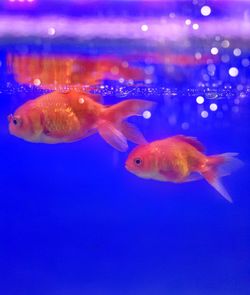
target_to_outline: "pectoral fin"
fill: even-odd
[[[143,135],[138,128],[134,125],[125,121],[121,123],[121,131],[128,140],[135,143],[139,145],[144,144],[148,143],[147,142]]]
[[[128,148],[128,146],[126,138],[119,130],[115,128],[115,126],[108,122],[103,122],[98,126],[98,130],[99,134],[103,137],[104,140],[116,149],[122,152],[125,152]]]
[[[180,174],[175,171],[171,169],[167,170],[160,170],[159,173],[164,177],[166,181],[178,182],[178,181],[180,178]]]

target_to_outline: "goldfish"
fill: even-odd
[[[154,103],[150,101],[135,99],[126,100],[111,106],[106,106],[100,103],[100,97],[96,95],[71,91],[63,93],[56,91],[43,95],[33,100],[28,101],[17,109],[14,114],[8,115],[9,126],[9,130],[11,134],[30,142],[52,144],[78,141],[94,133],[98,132],[104,140],[119,151],[126,151],[128,147],[127,139],[137,144],[147,143],[144,137],[137,127],[130,123],[126,122],[126,118],[137,115],[141,115],[143,111],[150,109]]]
[[[220,178],[229,175],[233,171],[241,167],[243,163],[237,157],[236,159],[237,153],[227,153],[216,155],[208,156],[204,154],[204,147],[196,138],[179,135],[178,135],[161,140],[159,140],[136,147],[129,155],[126,162],[126,167],[128,171],[142,178],[151,179],[169,182],[180,183],[198,180],[203,178],[219,192],[227,201],[232,202],[232,198],[226,190],[221,182]]]

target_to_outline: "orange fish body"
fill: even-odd
[[[228,175],[234,170],[240,167],[242,163],[239,159],[235,158],[236,153],[229,153],[212,156],[207,156],[203,153],[204,149],[200,142],[198,142],[194,137],[186,137],[181,135],[177,135],[163,140],[159,140],[145,145],[139,146],[132,151],[129,156],[126,163],[126,168],[131,172],[142,178],[147,178],[162,181],[167,181],[179,183],[197,180],[203,177],[225,198],[231,202],[233,201],[219,180],[220,177]]]
[[[16,110],[15,114],[9,116],[9,129],[11,134],[31,142],[50,143],[59,143],[76,141],[97,132],[110,144],[118,150],[123,151],[127,150],[127,139],[137,143],[146,143],[144,137],[136,127],[124,121],[128,117],[135,115],[140,115],[144,110],[148,109],[152,106],[152,102],[141,100],[127,100],[110,107],[106,107],[97,101],[98,97],[94,95],[72,91],[65,93],[61,93],[56,91],[27,102]]]

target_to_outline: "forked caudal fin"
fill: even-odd
[[[232,203],[233,202],[231,197],[224,187],[219,178],[229,175],[234,171],[238,169],[243,166],[243,162],[237,158],[235,157],[239,154],[235,153],[226,153],[224,154],[207,157],[207,163],[205,169],[201,172],[204,177],[222,196],[228,201]]]
[[[124,120],[129,117],[132,116],[142,115],[144,111],[151,109],[155,103],[150,101],[140,100],[126,100],[115,105],[104,109],[97,127],[99,133],[103,138],[107,142],[111,145],[116,149],[123,152],[127,150],[128,146],[127,141],[128,140],[137,144],[143,144],[147,143],[147,142],[143,135],[137,127],[132,124],[125,121]]]

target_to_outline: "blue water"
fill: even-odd
[[[239,68],[239,76],[234,78],[227,75],[229,65],[219,61],[214,75],[208,76],[207,64],[188,66],[175,65],[169,70],[165,65],[153,62],[149,64],[142,60],[132,61],[133,65],[143,69],[149,66],[154,66],[154,75],[150,84],[140,81],[131,84],[108,79],[90,89],[94,93],[102,94],[105,104],[113,104],[128,98],[141,98],[155,101],[157,105],[150,119],[138,118],[131,119],[143,132],[149,141],[178,134],[183,134],[196,137],[205,145],[207,154],[238,152],[245,166],[230,176],[224,178],[223,182],[234,199],[233,205],[227,202],[203,180],[181,184],[166,183],[142,179],[130,174],[123,165],[129,153],[120,153],[105,143],[98,134],[75,143],[52,145],[28,143],[9,134],[7,116],[27,100],[38,97],[47,91],[34,86],[18,83],[7,64],[8,54],[33,53],[43,56],[44,48],[33,43],[32,39],[3,39],[0,51],[0,224],[0,294],[7,295],[152,295],[250,295],[250,181],[249,130],[250,68],[242,66],[241,59],[250,57],[250,49],[243,39],[236,44],[243,48],[241,57],[237,59],[230,51],[231,64]],[[105,42],[93,40],[90,47],[76,40],[66,40],[62,43],[54,40],[46,53],[58,55],[64,53],[90,56],[94,59],[101,55],[114,54],[120,58],[128,58],[131,51],[157,52],[156,48],[143,48],[143,44],[133,44],[125,40],[120,47],[120,42],[113,42],[111,50]],[[206,99],[203,105],[197,105],[196,96],[202,96]],[[210,103],[216,103],[219,109],[214,112],[209,109]],[[208,118],[201,117],[202,109],[208,112]],[[198,50],[205,50],[201,43]],[[189,52],[194,53],[196,49],[191,48]],[[130,144],[129,152],[135,145]]]

